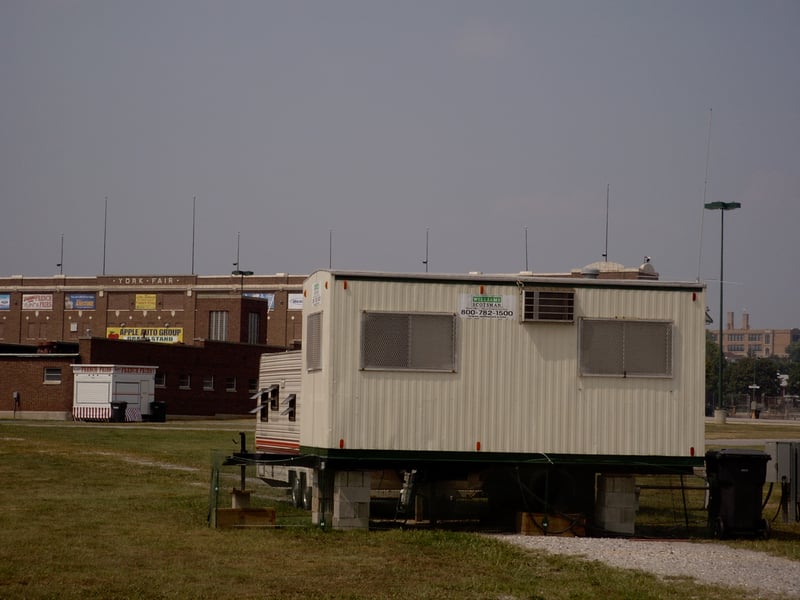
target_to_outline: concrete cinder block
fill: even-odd
[[[636,493],[611,492],[606,494],[602,501],[605,506],[611,506],[638,509],[638,503]]]
[[[370,478],[369,473],[361,472],[338,472],[334,475],[333,492],[333,503],[332,526],[337,529],[367,529],[369,524]]]
[[[335,490],[336,497],[342,501],[351,502],[369,502],[370,498],[370,487],[346,487],[344,488],[340,488]]]
[[[597,485],[597,489],[598,495],[611,492],[622,493],[635,493],[635,477],[628,475],[602,475],[598,478]]]
[[[332,525],[334,529],[342,530],[361,529],[368,529],[368,519],[366,522],[362,519],[344,519],[333,516]]]
[[[615,533],[627,534],[632,535],[635,530],[635,511],[627,508],[611,507],[599,507],[596,512],[596,522],[598,526],[607,531]]]

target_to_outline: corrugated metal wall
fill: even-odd
[[[704,297],[683,289],[625,289],[597,286],[575,288],[575,323],[522,323],[518,320],[457,319],[457,373],[359,371],[360,318],[363,310],[459,313],[459,294],[479,294],[478,283],[353,280],[345,287],[341,278],[331,282],[319,307],[325,309],[323,373],[304,374],[304,382],[314,383],[316,426],[303,430],[303,445],[336,448],[342,439],[346,448],[429,451],[471,451],[500,452],[687,456],[691,447],[703,449],[704,371]],[[580,377],[578,362],[579,321],[580,317],[673,320],[673,377],[667,378]],[[489,295],[518,295],[515,284],[486,286],[482,293]],[[318,419],[317,410],[324,412],[324,424]]]

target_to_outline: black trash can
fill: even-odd
[[[127,402],[111,402],[111,422],[118,423],[125,423],[126,417]]]
[[[166,422],[166,402],[162,401],[154,401],[149,404],[150,412],[149,421],[154,422]]]
[[[709,526],[714,536],[719,538],[741,536],[768,538],[769,526],[766,520],[762,518],[762,494],[766,476],[766,463],[771,459],[769,455],[761,451],[745,449],[725,449],[706,453],[706,469],[709,486],[709,495],[708,510]]]

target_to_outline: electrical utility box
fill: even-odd
[[[766,482],[781,484],[781,504],[784,522],[800,522],[800,442],[788,441],[772,441],[765,444],[765,451],[771,457],[767,465]]]

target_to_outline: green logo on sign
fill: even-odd
[[[488,296],[472,296],[472,303],[502,303],[502,297]]]

